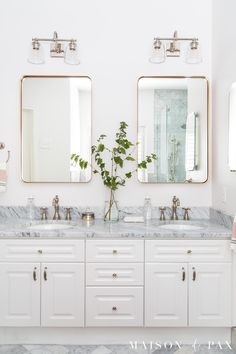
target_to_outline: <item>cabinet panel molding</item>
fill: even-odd
[[[13,327],[30,326],[40,326],[40,264],[36,263],[0,263],[0,270],[0,326],[9,326]]]
[[[187,326],[187,317],[188,313],[187,308],[188,301],[187,284],[188,280],[187,273],[188,271],[187,264],[171,263],[147,263],[145,269],[145,327],[182,327]]]

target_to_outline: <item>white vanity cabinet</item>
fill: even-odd
[[[86,327],[143,327],[143,288],[144,258],[144,240],[88,240],[86,243]]]
[[[0,326],[13,326],[17,327],[26,326],[65,327],[79,327],[84,325],[84,240],[0,240]]]
[[[182,240],[174,241],[170,240],[164,241],[146,241],[146,256],[145,279],[145,327],[181,327],[185,326],[196,327],[231,327],[231,259],[230,246],[228,241],[189,241]]]
[[[149,240],[104,238],[104,239],[75,240],[59,239],[0,239],[0,327],[164,327],[231,327],[231,293],[232,281],[231,277],[232,259],[229,240]]]

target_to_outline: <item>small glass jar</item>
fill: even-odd
[[[27,200],[27,207],[26,205],[27,211],[27,219],[32,220],[34,220],[36,216],[36,210],[34,202],[34,197],[29,197]]]
[[[151,221],[152,217],[152,209],[151,198],[148,196],[145,197],[143,212],[144,213],[143,217],[144,215],[144,221],[147,223]]]

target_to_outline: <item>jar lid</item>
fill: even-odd
[[[86,212],[81,213],[81,218],[84,220],[93,220],[95,219],[95,215],[94,212],[90,212],[86,211]]]

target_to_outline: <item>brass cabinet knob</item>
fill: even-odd
[[[113,312],[114,311],[117,311],[117,307],[113,306],[115,307],[112,307]]]
[[[187,250],[187,254],[191,254],[192,252],[192,250]]]
[[[113,273],[112,276],[113,278],[117,278],[117,273]]]
[[[42,254],[44,252],[40,249],[36,252],[38,252],[38,254]]]
[[[118,253],[117,250],[114,249],[112,253],[114,254],[114,255]]]

